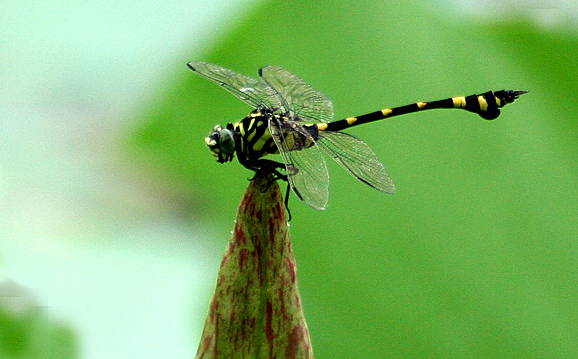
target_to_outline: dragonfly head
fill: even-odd
[[[223,163],[232,161],[235,150],[235,133],[232,124],[229,124],[226,129],[219,125],[214,126],[209,135],[205,139],[206,144],[219,163]]]

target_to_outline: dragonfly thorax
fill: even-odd
[[[273,114],[271,110],[258,108],[253,111],[246,117],[239,122],[233,125],[239,136],[239,146],[240,150],[237,155],[250,162],[255,161],[269,154],[273,154],[278,153],[277,147],[271,135],[269,128],[270,121],[276,123],[279,119],[279,114]]]
[[[228,124],[226,129],[219,125],[214,126],[209,135],[205,139],[206,144],[219,163],[223,163],[232,161],[235,150],[235,134],[232,124]]]

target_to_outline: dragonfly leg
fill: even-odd
[[[292,218],[292,216],[290,210],[288,206],[289,197],[291,192],[291,187],[288,181],[287,182],[287,188],[286,193],[285,200],[284,204],[287,211],[288,217],[288,221],[286,222],[290,222]]]
[[[280,180],[285,181],[287,185],[286,194],[284,203],[287,211],[288,219],[287,221],[290,222],[292,218],[292,216],[288,205],[289,197],[291,192],[291,188],[287,175],[282,173],[278,170],[276,168],[270,169],[272,168],[267,168],[267,173],[271,173],[273,174],[273,178],[268,184],[265,191],[267,191],[269,188],[275,181]],[[255,176],[259,175],[259,171],[255,175]]]
[[[245,167],[252,170],[256,172],[254,176],[249,180],[252,181],[257,175],[264,175],[268,173],[272,173],[274,177],[274,181],[280,179],[287,182],[287,176],[278,170],[285,168],[285,165],[282,163],[266,159],[260,159],[251,163],[242,163]]]
[[[288,203],[291,190],[291,187],[289,183],[287,174],[280,171],[280,169],[285,169],[285,165],[282,163],[266,159],[260,159],[251,164],[249,163],[241,163],[246,167],[256,172],[254,176],[248,180],[252,181],[255,177],[263,175],[270,173],[273,175],[273,179],[269,182],[264,192],[268,190],[271,185],[277,180],[281,180],[287,183],[287,187],[285,199],[284,203],[287,211],[288,217],[288,221],[291,221],[292,216],[288,206]]]
[[[270,173],[273,175],[273,178],[268,185],[266,191],[275,181],[280,180],[288,182],[287,175],[281,172],[278,168],[284,168],[284,165],[281,163],[269,160],[260,160],[262,162],[260,167],[255,174],[251,180],[260,175],[264,175]]]

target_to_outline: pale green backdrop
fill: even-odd
[[[40,305],[50,305],[36,320],[47,319],[45,327],[20,325],[10,313],[0,324],[0,330],[24,327],[24,331],[11,331],[13,338],[43,338],[84,358],[181,358],[194,356],[222,252],[232,229],[236,208],[252,174],[237,163],[217,165],[202,140],[214,124],[238,120],[252,110],[228,93],[185,69],[189,60],[210,61],[256,77],[258,67],[275,63],[297,74],[333,99],[337,119],[414,102],[502,89],[531,90],[492,123],[461,111],[436,111],[406,116],[349,130],[367,142],[385,164],[399,191],[393,196],[377,192],[350,177],[337,165],[329,164],[331,175],[330,205],[325,212],[314,211],[291,197],[292,235],[305,311],[317,358],[574,358],[578,356],[578,196],[578,132],[575,97],[578,89],[578,37],[576,16],[568,4],[473,5],[467,9],[427,2],[335,1],[272,1],[247,4],[198,4],[176,1],[171,5],[121,3],[107,7],[66,5],[10,12],[12,20],[49,14],[48,29],[21,26],[23,33],[3,31],[12,51],[0,52],[9,66],[0,67],[3,78],[1,108],[8,121],[1,133],[3,140],[1,166],[4,220],[0,253],[5,275],[33,292]],[[19,348],[0,346],[5,353],[33,356],[36,341],[26,341]]]

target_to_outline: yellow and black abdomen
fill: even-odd
[[[347,118],[342,120],[327,123],[317,124],[320,131],[339,131],[349,127],[371,122],[391,117],[432,109],[463,109],[477,114],[487,120],[492,120],[497,118],[500,114],[500,109],[507,104],[513,102],[521,95],[528,92],[524,91],[501,90],[499,91],[489,91],[480,95],[475,95],[449,98],[430,102],[419,102],[408,105],[392,108],[387,108],[360,116]]]

